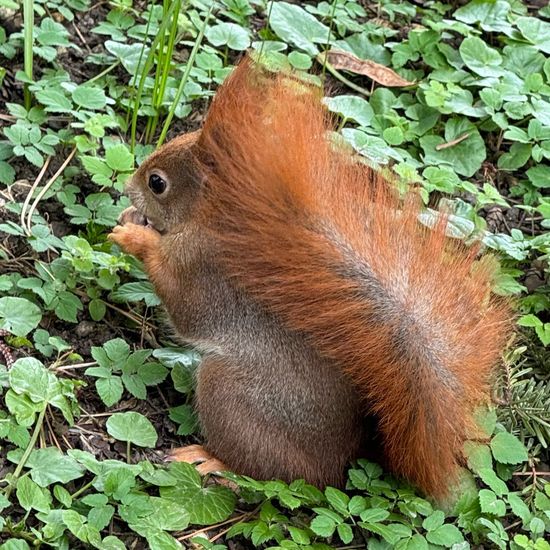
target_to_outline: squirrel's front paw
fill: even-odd
[[[142,260],[149,253],[157,254],[160,243],[161,235],[153,228],[131,223],[128,223],[123,226],[118,226],[114,227],[112,233],[107,237],[122,248],[126,253],[131,254]]]
[[[119,225],[123,226],[127,224],[131,223],[144,226],[147,225],[147,220],[145,216],[133,206],[128,206],[120,215],[117,221]]]

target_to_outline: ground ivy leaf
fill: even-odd
[[[141,63],[142,67],[149,54],[149,47],[144,47],[142,42],[137,42],[131,45],[108,40],[104,44],[106,49],[116,57],[122,64],[129,74],[133,75],[140,72],[138,65]]]
[[[525,462],[528,458],[528,454],[526,448],[517,437],[507,432],[501,432],[493,437],[490,444],[491,450],[495,459],[499,462],[506,464],[519,464]]]
[[[295,45],[309,54],[313,56],[317,55],[318,49],[314,43],[325,43],[332,38],[329,37],[329,28],[320,22],[312,15],[298,5],[291,4],[281,1],[271,3],[271,15],[269,19],[269,24],[275,33],[284,41]]]
[[[500,66],[502,63],[502,57],[497,50],[490,47],[479,37],[467,37],[462,42],[459,48],[460,54],[465,64],[473,71],[481,76],[490,77],[497,77],[502,75],[504,71]]]
[[[41,449],[36,449],[32,451],[27,461],[26,466],[31,469],[31,477],[40,487],[45,487],[53,483],[67,483],[75,479],[82,477],[85,471],[84,467],[71,457],[62,453],[56,447],[49,447]]]
[[[456,173],[470,178],[481,166],[486,157],[486,149],[485,144],[477,128],[467,118],[453,118],[446,122],[445,133],[445,139],[435,135],[428,135],[420,138],[420,144],[424,151],[424,161],[428,164],[439,166],[443,164],[452,167]],[[450,143],[466,135],[468,136],[452,146],[438,150],[437,147],[446,143]]]
[[[370,126],[375,113],[367,100],[358,96],[348,95],[341,95],[325,99],[324,102],[328,107],[330,111],[338,113],[347,120],[352,120],[356,122],[361,126],[366,127]]]
[[[42,488],[28,477],[22,477],[17,482],[16,495],[20,505],[27,511],[34,509],[41,512],[49,512],[52,499],[50,493],[46,490]]]
[[[116,413],[110,416],[106,423],[108,433],[113,437],[121,441],[128,441],[136,445],[143,447],[155,447],[157,439],[157,434],[153,425],[146,417],[139,413],[131,411],[130,412]]]
[[[42,313],[39,307],[35,304],[24,298],[14,297],[2,297],[0,300],[0,327],[7,330],[17,336],[25,336],[31,331],[37,327],[42,317]]]
[[[191,524],[208,525],[223,521],[229,517],[235,508],[236,498],[234,493],[226,487],[218,486],[211,486],[203,488],[200,476],[193,465],[183,463],[176,463],[171,465],[170,472],[177,480],[176,485],[168,487],[160,487],[161,496],[175,501],[182,505],[189,511]]]
[[[245,51],[250,45],[251,40],[248,30],[234,23],[229,23],[223,22],[208,28],[205,34],[209,42],[216,47],[225,46],[237,51]]]
[[[539,48],[539,49],[545,53],[550,54],[550,23],[541,20],[533,17],[519,17],[516,21],[516,25],[524,37]]]
[[[102,540],[101,545],[102,550],[126,550],[126,545],[117,537],[113,535],[109,535]]]

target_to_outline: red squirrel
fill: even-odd
[[[346,464],[363,454],[369,440],[368,419],[374,419],[382,461],[391,472],[436,498],[445,496],[461,462],[463,442],[474,432],[473,412],[476,405],[489,399],[490,375],[510,334],[510,307],[506,301],[490,293],[494,262],[476,259],[478,251],[445,237],[445,216],[431,230],[417,221],[422,207],[413,193],[401,198],[382,175],[327,139],[334,125],[322,102],[322,91],[284,73],[272,74],[246,58],[221,86],[212,103],[202,130],[175,138],[145,160],[126,187],[132,204],[110,236],[123,250],[140,258],[180,338],[204,352],[197,376],[196,405],[206,444],[174,451],[174,458],[187,461],[204,460],[202,472],[225,468],[260,479],[305,479],[312,484],[343,486]]]

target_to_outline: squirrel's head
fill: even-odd
[[[126,186],[125,192],[130,198],[144,225],[151,225],[157,230],[162,233],[169,231],[176,226],[190,218],[193,209],[198,198],[202,180],[193,159],[193,150],[200,134],[200,130],[178,136],[164,145],[152,154],[145,160],[134,174]]]

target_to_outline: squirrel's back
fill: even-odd
[[[443,495],[455,473],[464,440],[472,434],[474,405],[489,399],[489,376],[509,335],[511,314],[507,303],[491,294],[492,262],[488,257],[476,262],[476,250],[446,238],[444,215],[432,230],[418,222],[421,204],[414,194],[401,199],[381,175],[357,160],[350,152],[328,142],[332,121],[321,103],[321,92],[287,75],[269,75],[246,59],[222,86],[213,103],[199,141],[197,161],[208,178],[204,213],[213,236],[220,244],[220,258],[232,278],[278,316],[287,327],[304,333],[319,352],[333,360],[354,382],[365,403],[365,411],[376,416],[388,465],[395,473],[408,479],[433,496]]]

